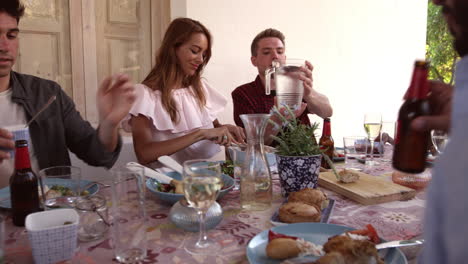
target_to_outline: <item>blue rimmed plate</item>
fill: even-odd
[[[320,223],[297,223],[282,226],[274,227],[271,230],[278,233],[302,238],[307,241],[314,243],[318,245],[322,245],[326,243],[329,237],[344,233],[342,232],[353,230],[353,228],[339,225]],[[265,251],[268,240],[268,230],[264,230],[250,240],[247,246],[247,258],[251,264],[278,264],[282,262],[281,260],[276,260],[268,258]],[[406,258],[400,250],[395,248],[381,253],[385,253],[384,260],[386,264],[407,264]],[[319,258],[310,256],[304,259],[310,262]]]
[[[4,188],[0,189],[0,208],[11,209],[10,192],[9,186]],[[45,183],[49,188],[55,185],[59,185],[65,187],[71,188],[74,184],[75,180],[63,179],[57,179],[47,178],[49,179],[45,179]],[[89,193],[89,195],[93,195],[97,193],[99,191],[99,187],[98,183],[90,186],[88,185],[92,183],[92,181],[85,180],[81,180],[80,183],[81,188],[88,186],[87,190]]]

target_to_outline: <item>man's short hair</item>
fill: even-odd
[[[253,40],[251,46],[251,55],[253,56],[257,56],[258,42],[262,39],[271,37],[280,39],[284,46],[285,44],[285,38],[283,34],[283,33],[278,30],[271,28],[264,30],[258,34],[257,35]]]
[[[0,12],[4,12],[13,17],[16,18],[18,24],[20,19],[24,14],[25,7],[21,4],[20,0],[1,0],[0,3]]]

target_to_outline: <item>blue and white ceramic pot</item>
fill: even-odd
[[[281,186],[281,191],[283,196],[287,197],[290,192],[294,192],[306,188],[316,188],[318,184],[318,180],[321,161],[321,155],[305,156],[288,156],[276,155],[278,170]]]

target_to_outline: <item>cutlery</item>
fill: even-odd
[[[32,122],[33,121],[46,109],[56,100],[56,95],[52,95],[54,96],[50,97],[46,104],[34,115],[26,125],[25,127],[28,127]]]
[[[182,175],[183,173],[183,169],[181,165],[175,160],[172,157],[168,156],[164,155],[166,156],[160,156],[158,159],[159,163],[160,162],[167,167],[172,169]]]
[[[164,174],[158,172],[152,169],[142,165],[136,162],[128,162],[126,166],[129,170],[131,170],[135,172],[139,172],[139,170],[135,170],[135,168],[142,168],[143,170],[143,175],[149,178],[155,179],[156,180],[161,183],[166,184],[172,184],[175,188],[175,193],[179,194],[183,194],[183,185],[182,181],[177,180],[170,177]]]
[[[424,239],[415,239],[413,240],[405,240],[393,241],[381,243],[376,245],[377,250],[389,248],[393,248],[400,247],[408,246],[421,245],[424,243]]]

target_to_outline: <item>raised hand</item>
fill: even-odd
[[[106,148],[109,151],[114,151],[117,145],[118,139],[118,126],[123,119],[129,112],[136,98],[134,85],[130,81],[128,76],[124,74],[118,74],[116,75],[107,77],[102,82],[97,93],[97,106],[99,113],[99,138],[101,142]]]
[[[451,115],[451,111],[453,91],[453,87],[447,84],[437,81],[430,81],[431,88],[431,92],[429,96],[429,102],[431,109],[431,116],[422,116],[415,118],[411,124],[412,128],[419,131],[427,131],[434,130],[449,131],[450,127]]]
[[[302,74],[301,73],[300,78],[303,82],[304,92],[304,96],[306,97],[310,95],[313,91],[313,75],[312,77],[313,66],[308,60],[305,61],[306,67],[302,67],[301,70],[304,74]]]
[[[117,126],[129,112],[136,98],[134,86],[130,81],[128,76],[124,74],[118,74],[106,77],[101,83],[97,93],[97,106],[99,113],[100,123],[105,122],[111,125]]]

